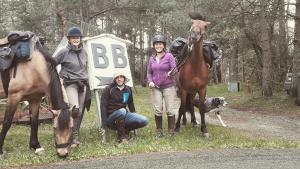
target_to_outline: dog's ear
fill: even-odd
[[[229,103],[226,102],[224,97],[220,97],[220,104],[223,106],[225,106]]]
[[[213,98],[213,104],[215,105],[219,105],[220,104],[220,100],[217,96],[216,98]]]

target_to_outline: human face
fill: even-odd
[[[164,50],[164,43],[160,42],[156,42],[155,44],[154,42],[154,46],[156,53],[162,53]]]
[[[71,45],[78,47],[80,44],[80,37],[79,36],[77,37],[69,37],[69,42],[70,40]]]
[[[115,78],[115,82],[116,82],[118,86],[120,86],[124,85],[125,79],[125,77],[123,76],[118,76]]]

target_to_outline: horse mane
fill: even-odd
[[[67,129],[69,127],[70,121],[71,112],[69,111],[65,111],[68,109],[62,109],[58,116],[57,120],[58,124],[58,128],[61,130]]]
[[[56,69],[56,65],[57,65],[51,54],[45,49],[42,46],[39,42],[37,42],[36,47],[42,54],[45,58],[48,64],[48,68],[50,75],[50,81],[49,85],[50,91],[50,99],[52,104],[52,108],[55,110],[61,109],[65,109],[67,108],[67,104],[66,103],[63,99],[63,94],[61,90],[61,84],[58,73]]]
[[[207,19],[204,17],[199,13],[197,12],[189,12],[189,14],[188,14],[191,19],[196,20],[200,20],[204,21]]]

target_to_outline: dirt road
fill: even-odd
[[[287,116],[257,111],[249,111],[243,110],[243,111],[227,107],[222,109],[221,115],[224,122],[230,127],[242,130],[250,134],[258,135],[263,136],[280,137],[280,138],[296,140],[300,140],[300,116],[296,115],[291,115]],[[212,114],[207,114],[206,118],[208,123],[217,125],[221,125],[215,114],[211,113]],[[196,113],[196,119],[200,119],[199,113]]]

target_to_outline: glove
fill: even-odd
[[[149,86],[151,88],[155,87],[155,85],[152,81],[151,83],[150,81]]]

